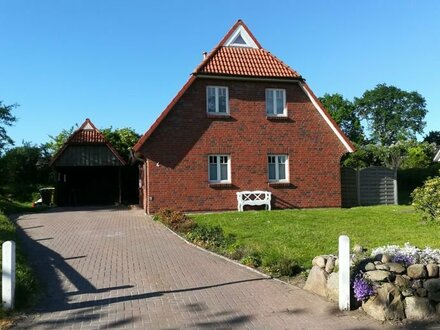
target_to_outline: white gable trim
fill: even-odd
[[[90,125],[92,124],[88,123],[81,129],[88,130],[93,130],[94,128]]]
[[[325,112],[315,100],[309,92],[303,85],[300,81],[299,84],[302,89],[306,94],[316,109],[323,118],[325,121],[336,135],[341,142],[347,150],[349,153],[354,152],[353,148],[351,148],[351,147],[343,137],[339,131],[325,113]]]
[[[440,162],[440,148],[434,158],[435,163],[436,162]]]
[[[223,45],[224,46],[248,47],[257,49],[259,48],[255,42],[249,34],[244,28],[241,24],[237,28],[226,41]],[[238,36],[238,35],[242,35],[241,36],[246,43],[246,45],[240,44],[235,44],[233,43]]]

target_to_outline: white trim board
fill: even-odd
[[[440,148],[434,158],[434,162],[440,162]]]
[[[300,81],[299,85],[309,98],[312,103],[323,118],[342,143],[349,153],[354,152],[354,151],[343,137],[341,134],[331,121],[326,115],[325,112],[315,100],[309,92],[304,86]]]

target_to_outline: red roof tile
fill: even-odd
[[[107,142],[104,136],[94,125],[88,117],[83,124],[70,136],[63,146],[52,158],[49,165],[52,166],[69,145],[74,144],[105,144],[111,151],[119,160],[124,166],[126,163],[125,161],[113,147],[110,143]]]
[[[261,48],[257,49],[248,47],[232,47],[219,47],[214,50],[214,54],[210,55],[202,65],[196,69],[195,74],[204,74],[227,75],[241,76],[260,77],[283,78],[302,78],[299,74],[281,61],[276,57],[267,51]]]
[[[69,141],[69,143],[106,143],[106,141],[104,137],[101,132],[95,130],[85,129],[79,129],[74,133]]]

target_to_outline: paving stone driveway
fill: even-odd
[[[89,208],[85,209],[66,209],[60,208],[52,212],[19,216],[17,222],[24,239],[24,247],[32,258],[46,287],[47,295],[29,318],[18,324],[16,328],[49,329],[87,329],[110,328],[173,329],[241,328],[264,329],[362,329],[380,328],[379,324],[355,312],[341,313],[331,304],[298,288],[265,277],[248,269],[189,245],[139,210]]]

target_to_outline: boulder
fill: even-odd
[[[405,312],[407,319],[412,320],[424,320],[432,316],[433,312],[433,308],[429,302],[429,298],[412,296],[405,299]]]
[[[422,281],[420,280],[413,280],[411,284],[411,288],[414,290],[416,290],[423,287]]]
[[[414,294],[412,290],[411,289],[407,289],[405,290],[404,290],[401,292],[404,297],[407,297],[414,296]]]
[[[385,264],[386,263],[388,263],[392,261],[392,260],[391,256],[387,255],[388,254],[383,254],[381,260],[381,262]]]
[[[438,278],[434,279],[430,279],[426,280],[424,284],[424,288],[428,291],[428,299],[435,302],[440,302],[440,279]]]
[[[312,260],[312,264],[313,266],[317,266],[321,268],[324,268],[326,264],[326,259],[322,256],[318,256],[316,257]]]
[[[365,271],[371,271],[376,269],[376,265],[375,267],[374,263],[370,262],[366,264],[364,268]]]
[[[333,257],[329,257],[327,260],[327,261],[325,265],[325,271],[330,274],[331,273],[332,273],[335,267],[335,261]]]
[[[357,244],[353,247],[353,253],[360,254],[364,252],[365,250],[361,245]]]
[[[406,272],[406,267],[399,263],[389,263],[387,264],[388,266],[390,271],[395,273],[398,274],[402,274]]]
[[[399,287],[404,288],[405,288],[409,287],[410,281],[410,280],[401,275],[396,275],[394,283]]]
[[[317,294],[324,297],[327,295],[326,290],[327,277],[325,272],[321,267],[314,265],[316,266],[313,266],[310,272],[306,282],[303,289]]]
[[[377,265],[376,268],[378,270],[383,270],[387,271],[391,269],[390,268],[387,264],[379,264],[381,265]]]
[[[369,271],[365,273],[366,278],[372,281],[380,282],[382,281],[386,281],[390,275],[390,273],[389,271],[379,270],[375,270],[373,271]]]
[[[436,264],[427,264],[426,267],[428,275],[428,277],[432,278],[434,277],[438,277],[439,275],[439,266]]]
[[[410,265],[407,269],[407,275],[413,279],[427,278],[427,273],[426,268],[424,265],[420,264],[413,264],[415,265]]]
[[[339,276],[337,272],[333,273],[332,273],[328,276],[326,288],[327,296],[330,300],[337,302],[339,301]]]
[[[419,288],[416,290],[417,296],[422,297],[426,297],[427,295],[427,290],[424,288]]]
[[[377,289],[377,294],[366,301],[362,306],[365,312],[372,317],[376,319],[381,321],[390,320],[400,320],[404,318],[404,308],[401,295],[398,289],[393,285],[389,283],[385,283]]]

